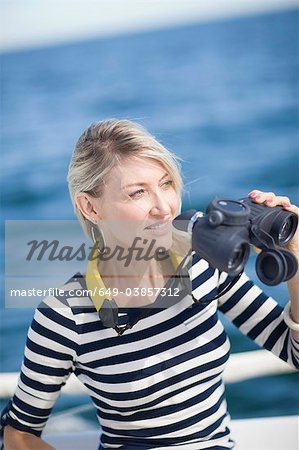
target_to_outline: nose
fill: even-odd
[[[169,203],[165,197],[160,193],[161,194],[156,193],[152,201],[152,205],[151,207],[150,214],[156,216],[163,216],[163,217],[170,214],[171,212],[171,208]]]

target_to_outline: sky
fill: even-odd
[[[289,8],[299,4],[299,0],[0,0],[0,51],[6,51],[82,40],[102,36],[113,35],[175,25],[211,20],[218,20],[223,18]]]

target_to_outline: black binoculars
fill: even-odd
[[[296,214],[287,211],[279,206],[271,208],[254,202],[248,198],[244,198],[237,201],[220,199],[216,197],[209,205],[205,214],[192,210],[187,211],[179,216],[174,221],[174,227],[180,230],[192,232],[192,249],[214,267],[227,273],[231,276],[235,276],[242,272],[250,254],[250,243],[261,250],[256,259],[256,272],[260,280],[267,285],[276,285],[293,277],[297,271],[298,265],[295,256],[283,247],[291,240],[295,233],[298,225],[298,218]]]

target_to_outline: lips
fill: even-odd
[[[169,225],[170,221],[171,220],[166,220],[162,221],[159,221],[155,222],[148,226],[144,228],[146,229],[152,229],[150,230],[160,229]]]
[[[172,228],[172,224],[171,220],[166,220],[162,221],[158,221],[151,224],[144,228],[153,234],[157,235],[161,235],[166,234],[170,232]]]

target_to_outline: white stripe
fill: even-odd
[[[69,355],[74,358],[76,357],[76,354],[74,350],[62,344],[61,344],[35,332],[33,329],[29,329],[28,336],[32,341],[46,348],[50,348],[55,351],[65,354]],[[37,361],[44,357],[43,356],[37,354],[37,360],[34,362],[39,362]],[[41,325],[43,325],[42,322]]]
[[[221,376],[217,376],[217,377],[204,383],[200,384],[196,386],[186,387],[183,391],[168,398],[162,401],[157,401],[158,399],[163,397],[162,391],[159,391],[159,397],[155,394],[151,396],[156,404],[150,407],[146,406],[146,408],[140,408],[140,398],[135,403],[139,408],[133,411],[131,410],[127,412],[123,411],[119,412],[117,409],[109,408],[99,408],[102,412],[115,413],[119,414],[123,416],[130,416],[132,412],[137,413],[144,410],[148,410],[150,411],[167,406],[181,403],[195,396],[203,393],[214,385],[219,382]],[[128,407],[132,407],[131,401],[129,405],[118,402],[117,407],[122,406]],[[142,404],[146,405],[147,401],[144,400],[148,397],[142,397]],[[177,385],[171,385],[171,389],[174,394],[176,389],[175,386]],[[169,392],[169,387],[167,387],[167,391]],[[180,388],[183,386],[179,385],[178,387]],[[190,379],[187,380],[190,382]]]
[[[102,419],[101,423],[104,426],[108,426],[112,428],[116,428],[120,431],[125,430],[131,430],[143,428],[143,429],[150,428],[160,428],[183,420],[187,420],[199,413],[203,413],[207,410],[215,405],[223,393],[223,387],[221,386],[209,396],[205,401],[200,403],[200,412],[198,405],[194,405],[181,411],[180,411],[159,417],[142,420],[136,420],[129,422],[123,422],[112,420]],[[226,407],[221,404],[218,410],[213,414],[202,420],[198,423],[189,427],[184,428],[185,434],[191,434],[195,428],[198,431],[203,430],[226,412]],[[177,437],[181,436],[181,430],[176,430],[173,432],[165,434],[161,433],[158,437]],[[155,439],[155,435],[151,438]]]
[[[245,273],[243,273],[236,283],[230,288],[226,294],[220,296],[220,297],[218,300],[218,302],[219,306],[223,305],[229,299],[248,281],[249,281],[249,279]]]
[[[215,273],[213,276],[208,279],[203,283],[202,284],[192,291],[193,296],[198,300],[204,296],[208,294],[216,287],[217,287],[217,276]]]
[[[259,287],[257,286],[252,286],[242,298],[230,309],[226,313],[227,316],[232,320],[236,319],[240,314],[244,312],[247,307],[253,302],[260,293],[261,292]],[[270,308],[266,305],[266,309],[270,312],[273,308],[271,304]]]
[[[208,262],[203,259],[201,259],[198,261],[193,265],[191,267],[188,272],[191,279],[192,280],[196,279],[196,278],[209,268],[209,266]]]
[[[270,322],[265,328],[254,340],[258,345],[263,346],[273,331],[282,320],[282,313],[274,322]],[[273,305],[271,302],[270,307],[272,307],[269,312],[271,312],[273,309]],[[273,299],[269,298],[270,299],[273,301]]]
[[[30,387],[26,385],[20,380],[18,384],[18,385],[20,389],[19,393],[24,391],[25,393],[34,397],[38,397],[47,401],[47,400],[54,403],[52,404],[54,404],[60,393],[58,389],[58,391],[49,393],[49,392],[46,393],[42,391],[36,389],[30,388]],[[17,394],[20,399],[20,395],[23,395],[21,394]],[[37,380],[38,382],[42,382],[41,380]]]
[[[270,296],[267,301],[262,304],[254,314],[249,317],[240,327],[241,331],[246,334],[249,332],[265,318],[269,314],[274,310],[277,304]],[[253,303],[257,295],[259,295],[259,291],[256,291],[256,296],[254,296],[253,287],[248,293],[248,295],[244,296],[244,302],[248,302],[247,303],[246,307],[249,307],[250,304]],[[233,308],[232,314],[236,314],[237,308]],[[274,324],[272,322],[272,328],[274,328]],[[243,304],[243,310],[245,309]],[[242,311],[239,310],[241,314]],[[268,332],[269,334],[269,329]]]
[[[193,377],[185,378],[181,381],[173,384],[171,384],[171,391],[174,392],[178,389],[183,388],[190,389],[190,395],[193,388],[191,385],[196,382],[198,382],[198,375],[194,375]],[[161,399],[164,394],[169,393],[169,385],[162,389],[150,395],[143,395],[142,400],[143,404],[149,403],[154,400],[157,400],[158,395]],[[203,383],[208,388],[216,382],[218,381],[221,374],[219,374],[219,367],[209,370],[206,377],[216,376],[213,379],[207,382]],[[115,407],[124,406],[123,401],[112,400],[108,400],[102,396],[97,394],[94,394],[92,390],[90,390],[93,396],[99,400],[109,404],[111,407]],[[137,406],[140,406],[141,399],[138,398],[134,400],[127,400],[124,405],[133,409]],[[81,374],[79,377],[82,381],[88,382],[87,377]],[[171,397],[168,401],[172,401]],[[201,385],[197,385],[197,387]],[[187,387],[191,386],[191,388]]]
[[[214,326],[206,332],[202,334],[197,343],[197,339],[190,342],[180,344],[173,348],[148,357],[136,360],[117,364],[117,373],[130,373],[141,368],[146,369],[160,363],[185,354],[187,352],[194,349],[195,344],[200,350],[200,348],[219,336],[223,331],[223,325],[218,321]],[[140,348],[136,345],[133,351],[140,351],[143,355],[143,348],[146,354],[146,349],[151,349],[153,345],[157,345],[157,342],[163,342],[159,335],[154,341],[152,345],[143,345],[144,341],[149,341],[145,339],[137,343]],[[101,375],[108,375],[114,372],[115,364],[109,365],[101,366],[100,371]],[[90,361],[97,361],[97,352],[92,352],[88,354]],[[180,326],[181,332],[188,332],[188,329],[182,325]],[[221,348],[221,353],[223,353],[223,349]],[[99,370],[95,369],[96,373]]]
[[[68,370],[72,365],[72,361],[70,360],[64,360],[53,358],[46,356],[41,356],[37,353],[36,352],[32,352],[27,346],[24,353],[26,358],[27,358],[34,363],[37,363],[48,368],[48,367],[55,368],[59,363],[59,368]]]
[[[204,365],[209,362],[220,358],[224,356],[228,350],[228,345],[227,342],[222,346],[205,354],[179,364],[177,366],[169,368],[161,372],[156,373],[150,376],[135,381],[120,383],[109,383],[99,382],[99,389],[101,389],[105,392],[119,393],[128,392],[137,392],[151,386],[166,380],[179,373],[183,373],[193,368],[197,365]],[[198,375],[198,380],[203,379],[209,376],[209,371],[206,371]],[[219,371],[223,369],[223,365],[219,366]],[[97,369],[95,369],[89,371],[96,373]],[[111,375],[111,381],[113,381],[113,375]]]
[[[11,411],[10,416],[18,422],[25,426],[27,426],[33,428],[30,422],[25,421],[19,418],[12,412]],[[43,421],[38,424],[35,424],[34,429],[39,431],[43,429],[46,423],[46,421]],[[14,404],[15,409],[18,409],[15,406]]]
[[[286,335],[288,331],[289,330],[285,330],[270,351],[274,354],[278,356],[281,352],[283,347]]]
[[[132,348],[132,343],[122,344],[115,346],[111,346],[109,350],[109,355],[107,355],[107,349],[105,348],[86,353],[80,358],[80,362],[86,364],[91,361],[99,360],[103,358],[111,357],[132,352],[143,352],[156,346],[157,344],[169,341],[179,336],[184,334],[194,327],[199,325],[208,319],[215,311],[215,305],[210,305],[197,315],[195,323],[190,324],[189,320],[175,327],[159,334],[134,342],[134,346]],[[133,368],[134,361],[130,361],[129,363],[118,364],[119,372],[135,370]],[[102,333],[98,331],[91,334],[93,339],[91,341],[98,341]],[[107,373],[110,373],[112,367],[106,366]],[[186,346],[189,343],[184,343],[184,352],[186,352]],[[128,364],[131,365],[127,368],[122,364]],[[211,339],[217,336],[215,335],[211,334]],[[200,337],[204,340],[205,334]],[[138,360],[135,364],[139,365]],[[220,321],[217,325],[220,326]],[[209,332],[212,332],[210,328]],[[220,334],[219,330],[217,334]]]
[[[52,320],[45,316],[43,316],[42,322],[40,322],[41,325],[64,338],[68,339],[73,342],[78,342],[78,335],[77,333],[66,326],[63,326],[56,322],[56,321]]]

